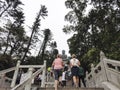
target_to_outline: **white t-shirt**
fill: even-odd
[[[65,81],[66,80],[65,77],[66,72],[64,71],[62,74],[62,81]]]
[[[79,64],[79,60],[75,58],[74,58],[70,60],[70,62],[72,65],[73,66],[78,66],[79,68],[78,62]]]

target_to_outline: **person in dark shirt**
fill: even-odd
[[[79,87],[81,87],[81,79],[84,86],[85,88],[86,86],[86,84],[84,78],[85,74],[84,70],[82,66],[80,66],[79,69]]]

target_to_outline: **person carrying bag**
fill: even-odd
[[[83,67],[80,66],[79,69],[79,87],[81,87],[81,79],[84,86],[85,88],[86,86],[86,84],[84,79],[85,73]]]

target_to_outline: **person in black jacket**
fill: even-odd
[[[79,69],[79,87],[81,87],[81,79],[84,86],[85,88],[86,86],[86,84],[84,79],[85,75],[85,74],[84,70],[82,66],[80,66]]]

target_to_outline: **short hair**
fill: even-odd
[[[76,58],[76,55],[74,54],[72,54],[72,58]]]

